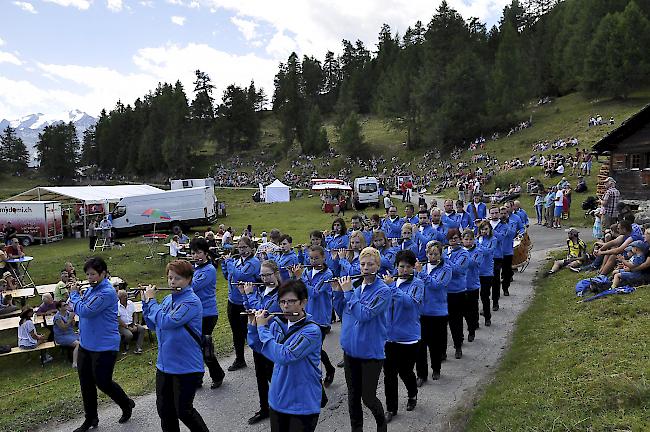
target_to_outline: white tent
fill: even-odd
[[[74,186],[52,187],[36,187],[12,197],[7,200],[15,200],[30,201],[39,200],[56,201],[64,203],[82,203],[87,205],[94,204],[117,203],[124,197],[142,195],[161,192],[164,190],[144,184],[136,184],[134,185],[98,186]]]
[[[283,184],[283,183],[276,179],[274,182],[266,186],[265,191],[265,203],[280,202],[290,202],[290,190],[289,186]]]

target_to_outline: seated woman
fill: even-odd
[[[555,261],[551,270],[547,272],[547,275],[553,274],[567,265],[570,269],[579,269],[582,265],[586,264],[587,258],[587,245],[580,239],[578,230],[574,228],[567,229],[568,236],[567,243],[567,255],[565,259]]]
[[[180,238],[178,235],[174,235],[170,243],[169,248],[170,257],[174,257],[175,258],[181,256],[186,256],[186,253],[182,251],[182,247],[180,243]]]
[[[72,368],[77,369],[77,362],[79,343],[79,335],[74,331],[75,316],[74,312],[70,310],[65,302],[57,301],[56,306],[57,311],[54,317],[54,327],[53,331],[54,335],[54,340],[57,345],[71,347],[73,348],[72,361]]]
[[[18,331],[18,347],[25,349],[33,349],[42,344],[46,341],[46,336],[37,333],[32,319],[33,315],[33,309],[30,307],[26,307],[23,311],[20,316]],[[43,364],[51,362],[54,359],[43,350],[41,353],[41,361]]]

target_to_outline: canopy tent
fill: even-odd
[[[144,184],[137,184],[135,185],[97,186],[72,186],[50,187],[36,187],[7,199],[7,200],[38,201],[57,201],[63,203],[83,203],[86,205],[95,204],[116,203],[120,201],[123,197],[134,196],[161,192],[164,190]]]
[[[325,183],[321,183],[323,184],[314,184],[311,189],[311,190],[315,191],[332,190],[338,190],[351,191],[352,189],[349,185],[341,184]]]
[[[265,203],[280,202],[290,202],[290,190],[289,186],[283,184],[283,183],[276,179],[274,182],[266,186],[265,191]]]
[[[161,192],[164,190],[145,184],[137,184],[133,185],[97,186],[68,186],[36,187],[7,199],[6,201],[56,201],[61,203],[68,213],[69,228],[75,232],[83,227],[83,233],[87,232],[88,223],[87,218],[91,215],[101,215],[109,212],[109,205],[118,203],[122,198]]]

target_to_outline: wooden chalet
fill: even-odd
[[[650,200],[650,104],[626,120],[618,127],[605,136],[593,146],[593,150],[600,155],[609,155],[608,168],[604,170],[615,180],[622,199],[641,200]]]

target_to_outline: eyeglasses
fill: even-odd
[[[299,299],[288,299],[284,300],[279,300],[278,303],[283,306],[295,305],[295,304],[299,302]]]

